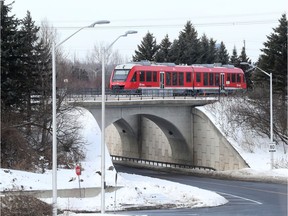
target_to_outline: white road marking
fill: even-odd
[[[215,192],[219,194],[231,196],[237,198],[248,201],[261,205],[263,204],[263,203],[250,199],[235,195],[226,193],[219,192]]]

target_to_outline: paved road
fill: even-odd
[[[168,173],[142,169],[133,168],[116,165],[117,172],[122,172],[133,173],[153,177],[169,180],[176,182],[214,191],[225,197],[230,202],[227,204],[222,206],[211,208],[185,209],[154,210],[150,210],[127,212],[123,212],[123,214],[138,215],[155,215],[159,216],[166,215],[171,215],[175,216],[180,215],[203,215],[208,216],[212,215],[231,216],[249,216],[287,216],[287,185],[266,183],[225,180],[205,178],[178,174],[170,174]]]

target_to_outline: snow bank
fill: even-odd
[[[127,174],[123,173],[118,173],[117,185],[122,187],[115,192],[105,194],[105,203],[107,211],[120,210],[130,208],[163,206],[176,208],[185,207],[208,207],[222,205],[228,201],[216,193],[194,187],[171,182],[159,179]],[[101,187],[101,176],[96,172],[101,171],[101,151],[100,146],[101,136],[101,132],[99,127],[92,115],[86,110],[82,110],[82,115],[79,116],[79,120],[83,126],[82,133],[87,142],[86,149],[86,159],[81,164],[82,169],[81,178],[81,188]],[[32,173],[16,170],[0,169],[0,191],[23,190],[52,190],[52,172],[49,170],[43,174]],[[95,197],[83,198],[57,198],[57,204],[59,209],[73,211],[100,211],[101,195]],[[79,183],[75,170],[62,169],[58,169],[57,174],[57,189],[79,188]],[[111,169],[113,166],[110,156],[106,147],[105,166],[105,170],[106,182],[108,186],[116,186],[115,177],[116,173],[115,169]],[[52,198],[42,199],[48,203],[52,203]]]

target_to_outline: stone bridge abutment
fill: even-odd
[[[246,163],[240,155],[226,139],[206,115],[195,107],[207,103],[183,100],[170,102],[162,100],[158,101],[140,101],[118,102],[112,103],[106,102],[105,118],[106,134],[105,140],[110,154],[121,156],[167,162],[180,163],[198,166],[205,166],[214,168],[218,170],[238,169],[247,167]],[[79,102],[76,104],[89,110],[97,121],[98,125],[101,125],[101,103],[93,102]]]

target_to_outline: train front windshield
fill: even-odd
[[[130,70],[126,69],[116,69],[114,72],[113,79],[111,80],[116,81],[126,81],[126,79]]]

